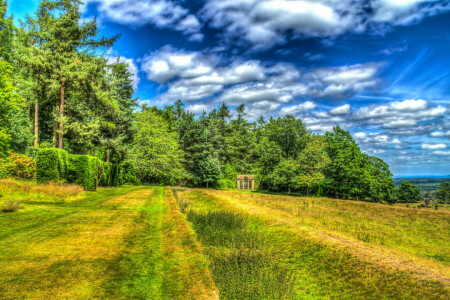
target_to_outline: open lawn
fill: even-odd
[[[153,186],[102,188],[95,192],[84,192],[76,186],[38,185],[32,183],[0,180],[0,203],[21,202],[13,211],[0,213],[0,299],[219,299],[281,299],[448,299],[450,295],[450,213],[444,210],[418,209],[353,201],[272,195],[253,192],[221,191],[209,189],[184,189]]]
[[[211,263],[210,268],[223,299],[436,299],[448,299],[450,283],[449,263],[450,251],[450,214],[442,211],[418,210],[370,203],[319,198],[291,197],[232,191],[199,190],[176,191],[180,206],[195,230]]]
[[[44,196],[38,199],[35,194],[18,191],[17,187],[12,190],[2,189],[3,198],[21,198],[20,208],[16,212],[0,213],[0,299],[20,299],[24,298],[39,299],[88,299],[97,298],[120,299],[212,299],[217,298],[214,284],[208,270],[207,261],[201,253],[199,244],[178,208],[170,190],[162,187],[123,187],[79,194],[76,199],[69,197],[69,201],[51,201]]]

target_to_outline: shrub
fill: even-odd
[[[36,177],[38,182],[46,182],[50,181],[63,182],[67,179],[68,169],[68,153],[64,150],[53,148],[47,149],[42,149],[38,151],[36,159]]]
[[[0,178],[12,177],[16,178],[27,179],[34,179],[36,176],[36,165],[34,160],[30,157],[11,152],[10,152],[8,157],[0,159]]]
[[[82,186],[85,190],[95,191],[98,185],[100,172],[103,172],[103,168],[101,162],[97,157],[93,157],[85,155],[69,155],[69,160],[68,181]]]
[[[3,212],[13,212],[18,210],[20,206],[20,202],[19,201],[11,200],[0,200],[0,211]]]

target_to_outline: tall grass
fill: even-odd
[[[84,189],[80,186],[72,184],[47,183],[43,184],[38,184],[33,181],[19,181],[11,179],[0,179],[0,194],[15,199],[23,201],[40,201],[38,202],[47,201],[67,201],[76,199],[84,193]]]
[[[192,225],[200,240],[211,263],[210,268],[222,299],[292,299],[294,292],[294,276],[288,265],[282,263],[283,257],[270,246],[263,234],[251,226],[252,220],[246,215],[221,210],[208,212],[201,212],[190,207],[187,202],[179,201],[180,206]]]
[[[178,193],[178,203],[192,225],[211,264],[211,270],[222,299],[448,299],[449,294],[448,277],[443,269],[428,269],[428,265],[417,264],[410,258],[384,247],[379,248],[370,231],[382,230],[389,217],[391,226],[398,230],[407,224],[401,215],[387,210],[393,207],[377,205],[373,210],[381,210],[386,216],[378,217],[383,225],[377,227],[376,221],[371,219],[370,214],[377,216],[381,211],[368,213],[369,208],[356,203],[327,199],[272,196],[208,190],[192,190]],[[437,222],[438,227],[445,226],[440,218],[433,221],[432,217],[427,222]],[[441,241],[434,241],[435,246],[447,239],[441,236]],[[358,239],[348,239],[348,232]],[[339,232],[335,228],[347,228]]]

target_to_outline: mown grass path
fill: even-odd
[[[96,298],[119,299],[212,299],[216,298],[214,285],[208,272],[207,262],[199,250],[199,245],[179,211],[177,217],[177,208],[171,193],[162,187],[124,187],[113,189],[102,189],[95,193],[87,193],[85,197],[76,202],[53,204],[42,202],[25,203],[25,208],[13,213],[0,215],[0,299],[89,299]],[[175,277],[177,285],[170,281]]]

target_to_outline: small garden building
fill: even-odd
[[[237,189],[240,190],[254,190],[255,187],[254,182],[254,175],[238,175],[237,178]]]

